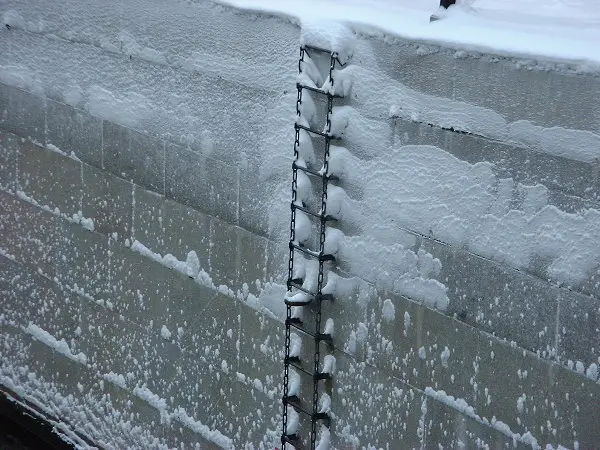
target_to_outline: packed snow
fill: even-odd
[[[224,2],[238,7],[284,14],[300,19],[308,30],[312,29],[315,18],[353,23],[374,35],[389,34],[408,39],[452,46],[459,49],[508,55],[580,62],[585,67],[597,69],[600,63],[600,51],[595,43],[600,41],[600,2],[596,0],[459,0],[444,16],[444,20],[430,24],[430,16],[439,9],[439,0],[346,0],[342,8],[337,0],[289,0],[282,2],[271,0],[225,0]],[[326,34],[317,28],[312,43],[341,45],[345,31],[329,30]],[[333,46],[338,52],[344,49]],[[332,33],[336,40],[332,41]]]

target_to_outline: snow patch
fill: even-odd
[[[58,340],[52,335],[35,324],[29,323],[27,327],[23,327],[23,331],[24,331],[32,336],[37,340],[72,360],[84,365],[87,365],[87,356],[81,352],[74,354],[65,340],[63,339]]]

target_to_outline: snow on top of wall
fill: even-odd
[[[288,15],[300,19],[303,23],[319,19],[349,22],[359,31],[370,34],[388,33],[412,40],[418,40],[476,51],[490,52],[503,55],[537,57],[563,61],[580,62],[583,68],[596,69],[600,68],[600,49],[596,44],[600,39],[600,0],[460,0],[444,14],[444,20],[429,23],[430,16],[438,10],[439,0],[345,0],[342,7],[337,0],[220,0],[224,3],[238,7]]]

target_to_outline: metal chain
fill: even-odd
[[[328,180],[325,175],[322,181],[321,212],[319,247],[319,263],[318,280],[316,296],[314,367],[310,449],[314,450],[316,446],[319,401],[320,349],[321,322],[322,316],[321,305],[324,280],[324,263],[326,231],[327,198]],[[295,240],[296,210],[294,206],[298,199],[298,172],[297,163],[299,159],[300,133],[300,128],[295,126],[294,156],[290,229],[290,238],[287,287],[288,291],[292,290],[292,283],[294,275],[294,248],[292,244]],[[291,315],[292,307],[288,305],[286,309],[286,326],[283,394],[285,400],[289,393],[289,363],[291,339]],[[323,174],[328,175],[330,151],[331,131],[331,120],[333,109],[333,92],[328,92],[325,147],[323,159]],[[285,448],[288,422],[288,407],[284,400],[283,410],[282,437],[281,436],[282,447]],[[333,74],[338,56],[336,52],[332,52],[330,61],[329,74],[330,84],[334,86]],[[303,89],[299,84],[297,88],[296,113],[300,119]],[[298,66],[298,70],[301,74],[305,55],[305,49],[301,46]]]
[[[289,362],[291,339],[291,329],[290,325],[292,308],[289,304],[286,308],[285,350],[284,369],[284,375],[283,398],[286,399],[289,392]],[[294,155],[292,190],[292,205],[296,203],[297,199],[297,185],[298,171],[296,165],[299,158],[300,132],[299,128],[295,126]],[[288,272],[288,277],[287,284],[288,292],[292,288],[291,284],[293,279],[294,263],[294,248],[290,245],[289,249]],[[282,426],[282,435],[281,440],[282,444],[282,448],[285,448],[285,437],[287,434],[288,412],[286,402],[283,403]],[[290,234],[290,243],[295,241],[296,208],[291,207]],[[298,86],[296,105],[296,112],[298,119],[301,115],[302,93],[302,88]],[[299,73],[302,73],[302,64],[305,52],[301,47],[298,65]]]
[[[320,342],[322,311],[321,312],[322,292],[324,281],[324,261],[320,258],[319,265],[317,292],[317,302],[315,316],[315,338],[314,343],[315,347],[314,358],[313,399],[313,414],[311,424],[311,450],[315,450],[317,434],[317,422],[316,418],[319,411],[319,380],[316,376],[320,373]],[[323,174],[328,175],[331,134],[331,118],[333,107],[333,92],[328,92],[326,127],[325,148],[323,160]],[[321,210],[322,218],[326,217],[327,213],[327,198],[328,180],[324,175],[322,185]],[[323,218],[320,224],[320,232],[319,253],[322,257],[325,252],[326,222]],[[337,57],[337,53],[333,52],[330,60],[329,77],[332,88],[334,85],[333,73]]]

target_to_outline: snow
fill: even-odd
[[[64,339],[57,340],[55,337],[35,324],[29,323],[28,326],[23,328],[24,331],[32,336],[37,340],[72,360],[84,365],[87,365],[87,356],[81,352],[75,354]]]
[[[323,358],[323,362],[322,373],[333,374],[335,370],[336,360],[336,358],[332,355],[328,354]]]
[[[378,36],[386,34],[437,45],[444,45],[463,50],[573,62],[579,63],[582,69],[597,69],[600,65],[600,49],[594,44],[600,41],[600,2],[595,0],[509,0],[500,2],[493,0],[466,0],[449,9],[443,20],[429,23],[430,16],[438,10],[439,0],[346,0],[342,8],[337,0],[288,0],[284,2],[269,0],[227,0],[223,2],[242,8],[260,10],[287,15],[299,18],[307,31],[303,34],[305,41],[327,45],[339,51],[348,40],[345,30],[334,29],[329,33],[324,33],[315,16],[323,20],[329,19],[349,24],[351,28]]]
[[[166,340],[168,340],[170,339],[172,334],[165,325],[162,325],[160,332],[162,338]]]
[[[300,44],[326,50],[337,53],[337,56],[341,64],[345,64],[352,55],[353,51],[354,36],[350,29],[338,22],[312,20],[313,14],[311,17],[307,17],[302,20],[302,33],[300,37]],[[305,5],[305,7],[310,7],[310,5]]]
[[[334,334],[334,321],[332,318],[328,318],[325,323],[325,325],[323,328],[323,334],[331,336],[335,335]]]
[[[290,336],[290,349],[289,353],[290,357],[300,357],[301,353],[302,345],[302,340],[299,335],[295,333],[291,333]]]
[[[104,374],[103,377],[106,381],[108,381],[117,386],[123,389],[127,389],[126,381],[124,376],[120,374],[116,374],[111,371],[111,372]]]
[[[385,322],[393,322],[395,319],[395,307],[393,303],[390,299],[386,299],[383,303],[382,312],[382,316]]]

